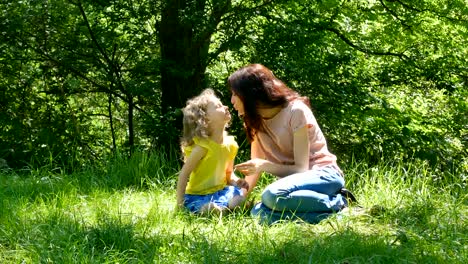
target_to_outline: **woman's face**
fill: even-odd
[[[232,93],[231,100],[231,102],[238,113],[239,116],[243,116],[245,111],[244,110],[244,106],[242,100],[234,93]]]

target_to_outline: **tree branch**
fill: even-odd
[[[338,30],[334,28],[328,27],[324,27],[323,29],[331,32],[338,36],[338,38],[339,38],[347,44],[355,49],[364,53],[372,55],[376,55],[393,56],[398,57],[404,60],[409,60],[409,57],[402,53],[397,53],[385,51],[377,51],[361,47],[358,45],[354,43],[342,33]]]
[[[95,36],[90,24],[87,18],[87,16],[82,5],[81,0],[79,0],[76,5],[77,5],[79,9],[87,28],[93,43],[97,48],[106,61],[111,70],[112,75],[110,73],[111,78],[115,77],[116,81],[116,82],[122,93],[123,93],[128,97],[131,97],[129,93],[125,90],[123,85],[121,81],[120,71],[120,67],[115,64],[113,60],[111,60],[107,54],[97,40],[96,36]],[[132,103],[130,98],[127,101],[127,103]]]
[[[398,14],[397,14],[385,4],[383,0],[379,0],[379,1],[384,8],[388,13],[399,21],[400,21],[401,25],[406,28],[410,30],[411,32],[411,26],[407,24],[406,24],[405,20],[401,19]]]
[[[108,88],[104,85],[98,83],[87,76],[82,72],[76,69],[53,58],[49,55],[43,53],[42,55],[46,57],[47,60],[53,63],[58,66],[62,67],[67,70],[89,83],[93,86],[97,88],[96,90],[88,90],[84,92],[98,93],[102,92],[113,95],[114,96],[122,100],[128,104],[129,102],[127,96],[124,96]],[[151,118],[153,118],[153,116],[145,110],[136,105],[134,105],[135,109],[136,109]],[[76,92],[77,95],[80,92]]]
[[[77,4],[76,4],[79,9],[83,19],[85,23],[93,43],[99,51],[106,61],[111,68],[114,68],[114,73],[116,72],[112,61],[104,50],[99,43],[96,38],[89,22],[87,18],[87,16],[82,5],[81,1],[78,1]]]
[[[267,6],[273,3],[275,1],[273,0],[268,0],[256,6],[249,8],[239,7],[237,6],[233,8],[231,8],[231,12],[226,12],[227,16],[223,17],[220,21],[224,21],[234,16],[238,16],[240,14],[245,13],[249,13],[253,11],[255,11],[259,9]]]

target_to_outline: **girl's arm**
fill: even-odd
[[[293,165],[277,164],[264,159],[259,158],[257,154],[255,141],[252,142],[251,151],[251,157],[252,159],[246,162],[236,165],[236,169],[242,172],[246,177],[251,189],[255,186],[261,173],[266,172],[280,177],[284,177],[296,173],[305,171],[309,169],[309,149],[310,143],[308,137],[308,127],[305,126],[295,131],[294,136],[294,143],[293,147],[295,163]]]
[[[240,187],[244,195],[247,195],[249,188],[249,186],[245,179],[240,178],[235,174],[233,170],[234,164],[234,160],[231,160],[227,166],[226,175],[227,183],[230,185]]]
[[[183,166],[179,174],[177,186],[177,206],[181,208],[184,206],[184,197],[187,184],[191,173],[197,166],[202,159],[206,154],[207,150],[199,146],[195,146]]]

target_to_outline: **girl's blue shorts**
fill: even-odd
[[[228,207],[228,204],[231,199],[236,196],[243,196],[241,189],[235,186],[226,186],[225,188],[214,193],[205,195],[195,195],[185,194],[184,198],[185,198],[184,206],[192,212],[199,213],[201,208],[206,204],[211,202],[221,207]]]

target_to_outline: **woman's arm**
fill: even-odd
[[[251,188],[255,186],[261,173],[266,172],[280,177],[284,177],[296,173],[305,171],[309,169],[309,149],[310,143],[308,137],[308,127],[305,126],[295,131],[294,136],[294,143],[293,147],[294,155],[294,165],[277,164],[264,159],[260,159],[256,154],[256,147],[252,141],[251,155],[252,159],[246,162],[236,165],[235,168],[244,174]]]
[[[257,183],[260,177],[262,172],[256,172],[249,170],[249,167],[245,166],[249,161],[243,163],[241,163],[236,165],[235,168],[239,171],[245,175],[245,180],[247,183],[249,187],[247,191],[247,193],[249,193],[253,190]],[[255,160],[260,158],[260,156],[258,152],[257,142],[254,140],[251,144],[251,159],[250,161]]]
[[[183,166],[179,174],[177,186],[177,207],[184,207],[184,200],[185,190],[191,173],[197,166],[202,159],[206,154],[207,150],[199,146],[195,146]]]

